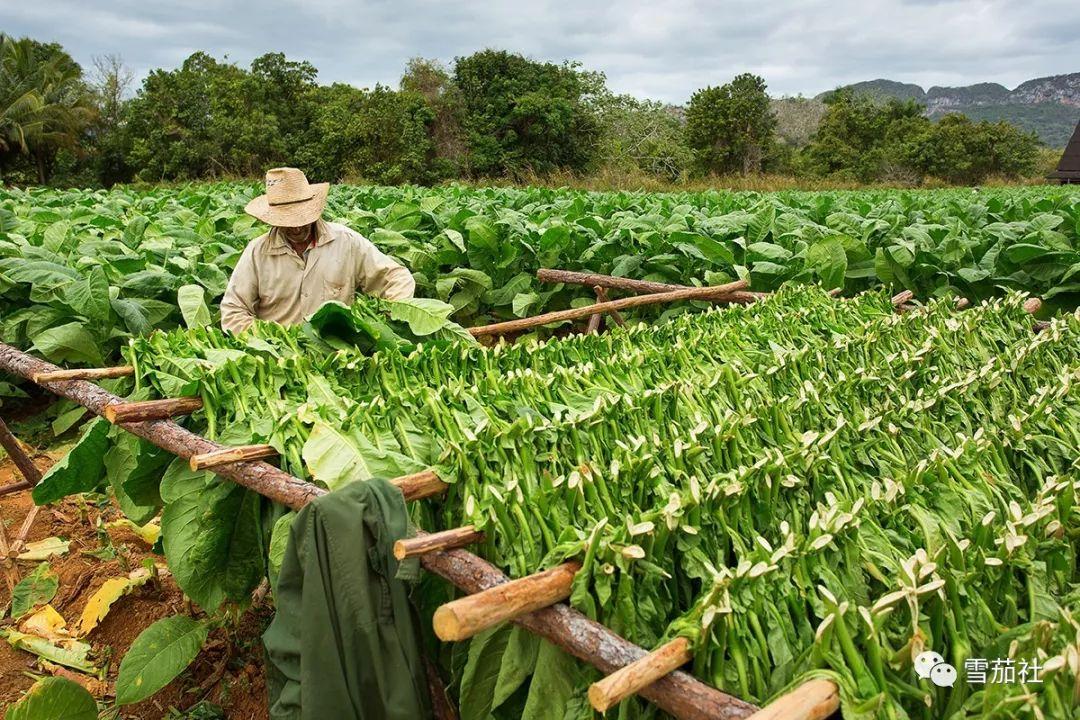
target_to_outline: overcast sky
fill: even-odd
[[[308,59],[319,69],[321,83],[340,81],[367,88],[378,82],[395,86],[408,58],[422,56],[446,61],[488,47],[513,50],[542,60],[578,59],[588,68],[605,72],[612,90],[683,104],[696,88],[723,83],[745,70],[764,76],[772,94],[815,94],[841,84],[882,77],[924,86],[999,82],[1011,88],[1029,78],[1080,71],[1080,0],[730,0],[722,3],[687,0],[624,0],[620,2],[531,0],[507,2],[404,0],[113,0],[0,0],[0,31],[60,42],[86,67],[94,56],[115,52],[142,77],[153,67],[173,68],[196,49],[243,64],[267,51],[283,51],[292,59]]]

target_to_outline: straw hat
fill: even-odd
[[[325,207],[329,183],[310,184],[304,174],[298,168],[273,168],[266,173],[266,194],[257,197],[250,201],[245,208],[245,212],[270,225],[278,227],[300,227],[314,222],[320,218]]]

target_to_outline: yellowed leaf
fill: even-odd
[[[25,633],[34,635],[51,640],[65,639],[69,637],[66,626],[66,620],[50,605],[46,605],[20,623],[20,630]]]
[[[123,528],[129,530],[138,536],[141,540],[149,545],[154,545],[160,536],[161,532],[160,525],[152,521],[143,526],[139,526],[128,518],[122,518],[105,524],[107,528]]]
[[[70,543],[57,537],[51,537],[38,541],[26,543],[24,552],[18,555],[16,559],[23,560],[40,561],[55,555],[62,555],[67,553]]]
[[[146,583],[150,578],[150,572],[144,568],[139,568],[126,577],[109,579],[89,598],[80,618],[77,635],[83,637],[93,630],[108,613],[111,607],[118,599],[132,590]]]

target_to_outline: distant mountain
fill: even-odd
[[[1034,131],[1044,143],[1052,147],[1064,147],[1080,118],[1080,72],[1028,80],[1011,90],[997,83],[982,83],[960,87],[932,87],[927,91],[918,85],[883,79],[861,82],[848,86],[858,93],[883,101],[893,98],[901,100],[914,100],[927,107],[927,115],[933,119],[951,112],[959,112],[977,120],[1005,120],[1029,131]],[[813,99],[820,102],[828,96],[828,91]]]

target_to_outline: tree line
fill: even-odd
[[[883,104],[843,89],[831,94],[817,130],[801,146],[781,140],[764,79],[748,73],[693,94],[685,108],[613,93],[602,74],[573,63],[539,62],[511,52],[489,49],[455,59],[449,67],[420,57],[409,62],[397,86],[362,89],[339,83],[320,85],[314,65],[272,52],[257,58],[246,68],[196,51],[177,68],[152,70],[137,89],[131,87],[133,75],[115,55],[97,59],[87,73],[58,44],[0,35],[0,177],[5,183],[102,185],[260,175],[267,167],[289,163],[320,180],[356,179],[383,184],[431,184],[454,179],[532,178],[560,171],[583,175],[600,171],[646,175],[672,182],[700,176],[765,172],[863,182],[887,181],[917,184],[930,177],[956,183],[977,183],[990,176],[1022,177],[1036,169],[1038,138],[1004,122],[974,122],[959,114],[931,122],[917,103],[893,101]]]

